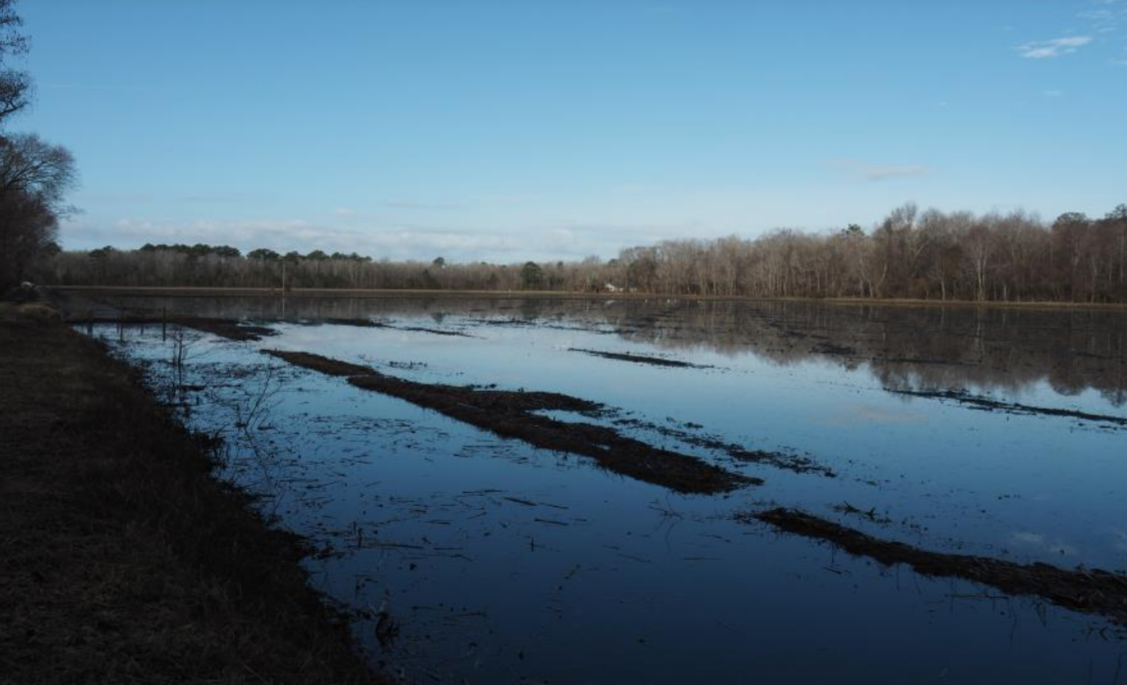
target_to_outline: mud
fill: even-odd
[[[693,364],[686,362],[659,357],[602,351],[579,348],[567,348],[571,352],[577,352],[606,359],[665,367],[690,368],[712,368],[706,366]]]
[[[964,391],[954,390],[932,391],[911,391],[886,388],[886,392],[906,396],[953,401],[973,408],[988,411],[998,411],[1012,414],[1039,415],[1074,418],[1079,420],[1127,426],[1127,417],[1097,414],[1050,407],[1040,407],[994,400],[987,397],[972,395]]]
[[[472,338],[476,337],[460,331],[414,326],[401,326],[386,322],[362,318],[325,318],[320,322],[326,324],[370,328],[377,328],[426,333],[435,335]]]
[[[1122,626],[1127,626],[1127,576],[1096,569],[1069,570],[1042,563],[1024,565],[993,558],[926,551],[898,542],[882,540],[795,509],[777,508],[766,511],[739,516],[741,520],[760,520],[788,533],[829,542],[851,554],[870,558],[885,566],[903,564],[926,576],[959,578],[990,586],[1010,595],[1038,596],[1055,605],[1078,612],[1101,615]]]
[[[413,326],[399,326],[388,324],[384,324],[379,327],[405,331],[426,333],[435,335],[455,337],[473,338],[477,337],[464,332],[453,330],[438,329],[425,327]]]
[[[268,354],[295,365],[348,379],[352,385],[402,399],[507,438],[520,439],[538,448],[571,453],[591,458],[603,468],[619,474],[688,494],[715,494],[729,492],[746,485],[763,483],[761,479],[742,476],[712,465],[696,457],[658,448],[621,434],[613,428],[588,424],[563,422],[534,413],[547,410],[569,411],[598,416],[607,410],[601,404],[557,393],[496,390],[489,388],[420,383],[384,375],[370,368],[303,352],[263,350]]]
[[[313,370],[331,376],[346,377],[370,374],[374,372],[370,367],[354,364],[309,353],[277,350],[263,350],[266,354],[276,357],[294,365]]]
[[[828,341],[824,341],[816,344],[810,350],[812,354],[820,355],[839,356],[856,356],[857,352],[855,349],[846,345],[841,345]]]
[[[220,319],[190,318],[175,321],[181,325],[229,339],[239,341],[257,341],[267,336],[272,336],[277,332],[273,329],[265,326],[242,324],[236,321]]]
[[[737,444],[726,441],[717,436],[695,432],[701,426],[694,424],[681,424],[693,431],[666,426],[631,418],[614,420],[616,424],[653,431],[670,438],[701,448],[722,452],[740,462],[761,464],[798,473],[812,473],[831,478],[836,477],[836,473],[830,468],[816,462],[811,458],[803,455],[777,451],[753,450]]]
[[[330,318],[321,319],[321,323],[333,325],[347,326],[367,328],[373,328],[384,327],[384,324],[365,318]]]

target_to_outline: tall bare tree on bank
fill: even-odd
[[[25,72],[7,67],[6,62],[7,57],[25,54],[28,49],[28,39],[21,31],[23,22],[14,9],[15,0],[0,0],[0,126],[9,117],[27,106],[31,90],[31,80]]]
[[[57,250],[56,239],[59,218],[69,210],[64,204],[65,193],[75,184],[74,158],[65,148],[47,143],[34,134],[17,134],[0,138],[0,289],[5,290],[22,281],[36,260]]]
[[[22,20],[14,10],[14,0],[0,0],[0,295],[21,281],[37,261],[58,251],[56,240],[59,219],[69,211],[64,202],[65,193],[75,185],[76,176],[73,157],[66,148],[48,143],[35,134],[8,134],[4,128],[9,118],[27,106],[31,90],[31,80],[25,72],[8,67],[6,58],[24,54],[28,48],[27,37],[21,33]]]

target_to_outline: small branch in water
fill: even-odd
[[[566,526],[571,525],[565,522],[547,519],[543,519],[538,517],[533,519],[534,521],[546,524],[554,525],[559,526]]]

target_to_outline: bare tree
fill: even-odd
[[[751,240],[734,236],[711,240],[671,240],[622,250],[616,259],[536,264],[500,264],[421,261],[396,262],[315,250],[304,256],[294,252],[287,256],[288,282],[297,287],[399,289],[504,290],[536,289],[582,292],[624,288],[631,292],[677,295],[773,297],[846,297],[990,300],[1127,301],[1127,208],[1119,208],[1097,222],[1077,213],[1064,214],[1050,226],[1022,210],[978,216],[970,212],[921,211],[909,203],[893,210],[868,233],[857,223],[837,232],[823,234],[781,229]],[[228,246],[148,245],[134,252],[105,248],[85,253],[63,253],[48,261],[49,279],[61,284],[242,286],[279,287],[281,257],[271,250],[255,249],[245,256]]]
[[[5,289],[21,281],[34,261],[56,249],[55,238],[59,218],[70,210],[63,204],[66,192],[75,184],[76,176],[72,154],[65,148],[47,143],[34,134],[18,134],[0,139],[0,289]]]
[[[7,118],[26,107],[30,98],[31,80],[25,72],[5,67],[6,57],[25,54],[28,49],[28,41],[21,31],[23,20],[14,10],[14,0],[0,0],[0,125]]]

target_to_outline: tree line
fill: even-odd
[[[616,291],[676,295],[771,297],[1083,302],[1127,302],[1127,205],[1122,204],[1098,219],[1070,211],[1048,223],[1022,210],[1005,213],[942,212],[909,203],[896,208],[867,230],[856,223],[824,234],[782,229],[751,240],[734,236],[705,240],[674,240],[622,250],[616,258],[517,264],[451,263],[440,257],[430,261],[398,261],[322,251],[279,253],[262,247],[244,254],[230,246],[147,245],[137,250],[102,249],[56,253],[44,262],[42,276],[51,283],[78,285],[389,289],[594,292]]]
[[[19,285],[29,275],[36,264],[58,252],[56,237],[60,218],[71,211],[65,204],[65,193],[75,185],[76,175],[73,157],[66,148],[49,143],[33,133],[11,133],[6,130],[10,119],[28,107],[33,83],[27,73],[8,66],[9,58],[25,55],[28,50],[28,39],[22,32],[22,18],[14,11],[14,0],[0,0],[0,295]]]

